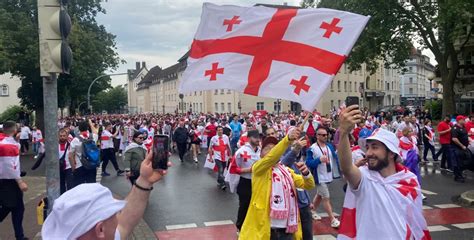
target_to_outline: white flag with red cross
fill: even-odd
[[[250,95],[266,97],[278,98],[299,102],[305,110],[312,111],[345,60],[366,24],[369,17],[351,13],[329,9],[279,9],[260,6],[252,7],[243,7],[227,5],[221,6],[209,3],[204,3],[201,17],[201,21],[193,41],[188,60],[188,65],[183,75],[179,90],[180,93],[188,93],[201,90],[222,89],[230,89]]]

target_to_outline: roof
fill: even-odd
[[[159,78],[160,80],[163,79],[165,83],[166,82],[172,80],[177,79],[178,75],[178,72],[182,71],[183,72],[187,65],[187,61],[181,61],[163,70],[160,74]]]
[[[141,81],[138,83],[139,87],[145,87],[152,83],[153,80],[158,79],[158,77],[160,74],[162,70],[159,66],[154,66],[156,67],[151,68]]]
[[[188,50],[182,57],[178,59],[178,62],[181,62],[187,60],[188,56],[189,58],[190,50]]]

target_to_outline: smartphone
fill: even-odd
[[[348,107],[354,105],[359,105],[359,97],[349,96],[346,99],[346,107]]]
[[[162,169],[164,170],[168,169],[169,153],[169,139],[168,135],[154,135],[153,140],[153,154],[152,165],[153,169]]]
[[[305,131],[301,131],[301,133],[299,137],[300,139],[306,136],[306,132]]]

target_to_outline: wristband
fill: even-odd
[[[138,189],[139,189],[143,191],[152,191],[153,189],[153,187],[147,188],[145,188],[137,184],[136,180],[134,184]]]

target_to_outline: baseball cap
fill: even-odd
[[[125,207],[126,201],[118,200],[114,199],[109,189],[97,183],[82,184],[66,192],[55,200],[52,211],[44,223],[41,234],[43,240],[64,239],[76,239],[84,234],[94,227],[97,223],[105,220],[111,217]]]
[[[370,136],[366,138],[367,142],[369,140],[376,140],[381,142],[392,152],[400,156],[398,147],[399,145],[399,140],[393,132],[381,128],[377,128]]]
[[[456,121],[464,120],[468,117],[462,115],[458,115],[456,118]]]
[[[264,148],[269,144],[273,144],[275,145],[279,143],[277,142],[279,142],[277,138],[273,137],[266,137],[263,141],[262,145],[262,149]]]

